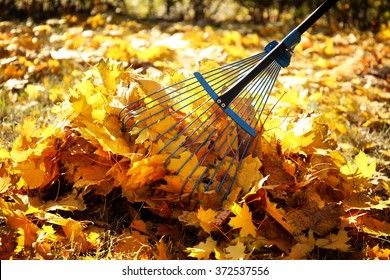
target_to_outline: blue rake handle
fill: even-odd
[[[265,49],[268,53],[258,64],[231,88],[219,97],[214,91],[207,83],[207,82],[200,73],[196,72],[194,74],[200,83],[219,106],[239,125],[248,133],[253,137],[256,136],[256,131],[229,108],[230,103],[239,95],[242,90],[274,61],[276,60],[283,68],[288,66],[291,55],[290,53],[299,42],[303,33],[309,28],[324,14],[339,0],[326,0],[314,11],[297,27],[293,30],[279,43],[274,41],[267,45]]]

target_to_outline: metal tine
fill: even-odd
[[[142,119],[133,125],[131,129],[130,130],[137,124],[138,124],[143,121],[147,120],[156,115],[157,115],[178,104],[197,95],[199,93],[204,93],[203,95],[194,100],[192,100],[192,103],[200,100],[207,96],[208,96],[207,91],[205,94],[203,89],[200,89],[199,91],[191,95],[186,97],[175,103],[167,107],[164,107],[160,110]],[[172,115],[176,112],[182,110],[192,104],[188,103],[177,109],[152,122],[146,126],[141,129],[138,133],[150,127],[164,119]],[[185,118],[182,118],[182,119],[176,122],[174,126],[172,126],[168,129],[159,135],[154,141],[155,142],[157,141],[167,133],[179,124],[185,120]],[[206,104],[209,99],[208,97],[195,111],[191,111],[191,113],[185,116],[187,117],[191,116],[197,110],[205,104]],[[188,92],[192,90],[188,90],[182,93],[184,94]],[[201,86],[198,87],[201,88]]]
[[[197,83],[196,79],[193,78],[195,77],[190,77],[190,78],[183,80],[173,84],[161,89],[154,92],[150,94],[145,96],[142,98],[127,105],[123,108],[120,110],[123,111],[135,104],[147,98],[151,98],[155,95],[159,94],[159,93],[164,91],[170,88],[173,88],[177,90],[179,90],[182,88],[176,88],[176,86],[186,83],[192,80],[194,80],[190,85],[194,84],[198,84]],[[168,96],[170,94],[165,94],[165,95],[158,97],[152,101],[151,100],[148,104],[147,102],[146,105],[164,97],[164,96]]]
[[[255,66],[265,55],[265,53],[262,53],[252,56],[247,59],[233,63],[223,66],[224,69],[225,68],[239,69],[244,68],[247,72],[249,69],[249,67],[246,67],[246,65],[251,65]],[[210,78],[218,74],[223,73],[223,75],[216,77],[225,79],[226,77],[226,72],[217,71],[222,68],[217,69],[206,72],[202,75],[208,82],[210,84],[216,79],[207,80]],[[240,67],[241,68],[234,67],[237,65],[241,66]],[[245,74],[246,72],[242,72],[242,74]],[[242,67],[244,64],[245,66],[245,67]]]
[[[198,116],[190,123],[179,133],[169,142],[162,148],[160,150],[158,153],[162,152],[165,149],[175,140],[179,137],[184,134],[184,132],[188,130],[188,128],[198,120],[205,114],[206,114],[206,111],[204,111]],[[205,133],[210,126],[209,124],[195,139],[194,138],[190,145],[186,145],[186,146],[184,150],[188,150],[196,140],[198,140],[203,133]],[[172,158],[173,158],[177,151],[185,145],[186,141],[184,141],[168,156],[167,161]],[[189,140],[201,127],[204,123],[201,123],[199,126],[194,129],[193,130],[190,134],[185,137]],[[210,104],[208,109],[210,109],[216,104]],[[217,112],[218,108],[215,108],[212,112],[212,114],[216,112]],[[199,107],[201,106],[197,107],[195,111],[202,107]],[[207,101],[211,101],[211,97],[207,100]],[[169,130],[165,131],[163,132],[165,133]]]
[[[121,115],[123,111],[135,104],[149,97],[153,97],[155,95],[161,92],[170,88],[177,88],[175,87],[181,84],[184,84],[192,80],[194,80],[191,84],[186,85],[189,86],[193,84],[197,84],[197,82],[194,77],[192,77],[187,79],[186,80],[180,81],[167,87],[161,89],[153,93],[142,98],[127,105],[123,108],[121,110],[119,114],[120,115]],[[233,63],[222,66],[216,69],[211,70],[204,73],[211,73],[215,71],[219,71],[222,69],[231,67],[235,65],[240,64],[246,61],[252,60],[252,59],[256,58],[256,55],[255,55],[240,61],[233,62]],[[171,94],[172,92],[171,93],[161,96],[148,103],[144,104],[146,105]],[[176,91],[177,91],[181,90],[180,89],[179,87]]]
[[[206,191],[216,175],[223,164],[227,156],[231,151],[232,150],[228,149],[217,167],[215,171],[209,180],[209,181],[208,185],[204,188],[204,191]],[[215,141],[209,148],[208,152],[204,154],[202,158],[199,161],[197,165],[189,176],[190,177],[196,170],[196,169],[200,167],[211,151],[218,142],[219,141]],[[234,127],[232,128],[229,128],[233,122],[233,120],[230,120],[229,124],[227,125],[221,133],[221,136],[225,134],[226,130],[230,129],[229,135],[230,137],[233,132],[236,127],[237,129],[237,124],[234,123]],[[192,194],[197,186],[203,178],[207,170],[210,169],[211,165],[208,165],[195,184],[191,192],[191,194]],[[234,142],[238,139],[238,135],[237,134],[233,141],[233,145],[234,147]],[[217,154],[222,149],[222,145],[220,145],[217,151]],[[184,188],[186,183],[187,183],[189,178],[187,177],[182,190],[182,192]],[[226,179],[223,179],[220,185],[220,187],[222,187],[223,181]],[[239,146],[238,147],[238,148],[233,158],[235,157],[237,152],[238,152]],[[197,154],[195,150],[193,154]],[[200,146],[197,148],[199,149],[202,147]],[[231,170],[229,166],[228,171]]]
[[[223,164],[228,155],[230,151],[226,151],[214,173],[210,181],[214,178]],[[239,140],[239,137],[241,133],[246,137],[247,135],[245,131],[239,127],[239,129],[236,133],[236,135],[233,140],[234,143]],[[234,161],[231,161],[224,177],[221,182],[217,191],[219,191],[223,184],[232,166]],[[257,84],[258,80],[255,80],[256,82],[251,83],[251,87],[261,87],[263,83],[267,82],[266,81],[266,80],[262,81],[262,83],[258,83]],[[241,145],[246,141],[240,141],[239,145],[234,153],[233,158],[237,156],[240,150]],[[243,104],[241,106],[240,110],[245,107],[245,103],[250,102],[252,102],[254,97],[253,96],[252,100],[248,100]],[[238,127],[238,126],[239,125],[235,124],[234,129],[231,129],[229,136],[234,132],[232,131]],[[205,187],[205,190],[207,190],[211,182]],[[246,89],[247,94],[251,90],[247,89]],[[250,108],[252,106],[246,106],[246,108]],[[255,108],[256,107],[252,107],[252,112]],[[230,123],[234,122],[230,119]],[[219,150],[223,147],[221,146],[220,145]],[[235,168],[237,169],[240,167],[238,166]],[[249,85],[246,87],[249,88]],[[254,118],[253,117],[252,122]]]
[[[258,83],[258,87],[262,87],[259,89],[262,89],[263,85],[267,85],[267,83],[272,82],[276,82],[272,79],[276,79],[278,75],[281,68],[279,64],[275,63],[270,65],[270,67],[263,72],[259,73],[256,79],[252,81],[252,89]],[[249,95],[253,96],[259,95],[259,97],[268,94],[263,91],[259,92],[255,89],[256,90],[247,90],[243,97],[240,99],[245,101],[237,111],[237,114],[241,112],[241,110],[246,109],[239,115],[243,116],[248,115],[249,117],[255,107],[257,113],[259,109],[255,104],[253,107],[249,104],[251,104],[254,99],[252,96],[252,100],[249,98],[244,99],[245,96],[249,94]],[[241,102],[241,101],[236,104],[233,104],[232,109],[235,109]],[[266,103],[267,102],[260,102],[259,106],[263,105],[263,109]],[[251,107],[252,107],[251,112],[246,113]],[[263,110],[260,111],[260,116]]]
[[[156,102],[160,99],[168,96],[172,96],[169,98],[164,100],[163,102],[167,102],[182,95],[185,95],[186,93],[199,88],[199,92],[197,92],[192,95],[187,97],[187,99],[192,97],[200,92],[204,91],[202,87],[196,80],[190,84],[186,86],[196,85],[195,87],[182,92],[180,92],[181,89],[175,89],[174,91],[167,93],[162,96],[158,97],[152,101],[143,104],[135,109],[125,113],[121,120],[123,125],[126,126],[127,122],[135,116],[140,115],[145,112],[149,111],[149,110],[161,105],[162,103]],[[130,108],[130,106],[134,105],[157,93],[159,93],[172,87],[170,86],[156,92],[152,94],[134,102],[130,104],[127,108]],[[140,123],[150,118],[150,115],[136,122]],[[164,108],[159,111],[154,113],[156,115],[166,110],[166,108]],[[175,96],[171,94],[179,91],[179,94]],[[147,105],[154,103],[156,104],[150,107],[147,107]],[[181,82],[182,83],[192,80],[192,78]],[[134,125],[129,129],[132,130]],[[139,112],[136,110],[141,110]]]
[[[233,70],[229,71],[234,73],[233,74],[240,71],[244,71],[248,70],[253,63],[251,63],[248,67],[247,64],[243,64],[245,65],[245,68],[241,69],[240,67],[239,69],[235,68]],[[189,105],[190,104],[188,104],[184,106],[175,110],[175,111],[161,118],[163,119],[167,117],[177,111],[179,111],[185,107]],[[157,138],[160,138],[169,131],[175,127],[176,126],[172,126],[168,129]],[[229,80],[222,86],[227,86],[227,87],[231,85],[233,80],[231,80],[233,79]],[[210,83],[212,82],[216,82],[213,84],[210,85],[212,86],[221,82],[219,81],[215,81],[218,77],[215,79],[210,81]],[[185,116],[188,117],[195,113],[199,108],[199,107],[187,115]],[[212,99],[208,98],[205,102],[200,105],[201,106],[202,106],[206,103]],[[182,118],[182,119],[177,122],[179,123],[183,122],[185,118]],[[188,125],[188,127],[192,125],[196,120],[193,121],[193,122]],[[172,107],[176,105],[176,102],[175,104],[173,104],[169,107]],[[219,77],[222,77],[223,78],[225,74],[223,74]],[[184,100],[179,100],[178,103],[183,101]],[[188,128],[186,126],[186,128],[184,130]],[[229,72],[225,72],[228,73],[230,73]],[[208,95],[207,92],[206,95]],[[203,91],[203,86],[202,89]],[[198,100],[201,98],[197,99]]]
[[[261,115],[267,102],[273,87],[275,83],[281,67],[275,62],[273,67],[271,64],[272,72],[271,70],[270,80],[269,78],[270,83],[266,83],[267,87],[262,92],[262,98],[259,97],[256,103],[260,100],[259,106],[263,105],[259,113],[259,117]],[[250,145],[249,137],[248,141],[243,141],[240,143],[240,147],[243,143],[246,143],[244,148],[242,152],[236,168],[236,170],[239,170],[241,166],[243,160]],[[225,199],[226,199],[231,190],[233,183],[234,182],[238,172],[234,172],[234,175],[225,193],[224,198]],[[252,125],[258,126],[257,125],[260,120],[260,118],[254,118],[250,121],[251,126]],[[253,121],[256,119],[256,121],[253,125]],[[245,138],[250,135],[246,134]],[[256,111],[257,111],[261,108],[257,108]],[[239,148],[236,150],[238,151],[241,149]],[[241,127],[240,130],[244,130]]]
[[[121,120],[123,125],[122,127],[124,131],[126,124],[132,117],[132,116],[139,115],[144,112],[162,104],[155,101],[166,97],[171,95],[171,97],[167,99],[163,102],[167,102],[177,97],[185,94],[197,88],[203,89],[203,87],[196,82],[198,81],[194,81],[186,86],[187,89],[190,86],[195,84],[196,87],[187,90],[183,92],[180,92],[181,89],[181,88],[176,89],[176,85],[184,84],[194,79],[193,77],[186,80],[179,82],[167,87],[153,93],[139,100],[133,102],[127,105],[119,111],[119,116],[121,116],[124,110],[133,106],[134,105],[147,98],[157,94],[163,91],[171,88],[175,88],[175,90],[158,97],[153,100],[142,105],[137,109],[143,108],[143,111],[137,112],[134,110],[130,111],[123,115]],[[222,73],[216,71],[226,68],[230,68],[236,65],[242,65],[248,62],[255,61],[264,56],[262,53],[250,57],[241,61],[238,61],[207,72],[205,73],[214,73],[212,72]],[[187,97],[182,100],[186,100],[194,96],[200,92],[197,92],[192,95]],[[148,108],[147,105],[148,105],[154,102],[156,104]],[[155,113],[157,114],[167,109],[164,108]],[[137,122],[139,123],[149,118],[145,118]],[[171,108],[176,104],[172,104],[167,108]],[[176,92],[179,92],[177,96],[172,94]],[[173,112],[169,115],[171,115],[175,112]]]
[[[230,85],[238,81],[237,77],[240,78],[240,76],[244,76],[248,70],[253,67],[257,65],[258,59],[256,59],[251,61],[250,62],[249,66],[246,66],[249,64],[245,64],[245,67],[237,68],[233,68],[236,70],[230,72],[230,76],[225,73],[223,75],[219,76],[216,78],[208,80],[209,78],[214,76],[216,74],[212,75],[204,75],[203,73],[203,76],[216,93],[221,93],[217,91],[221,88],[223,88],[227,87],[226,84]],[[222,81],[217,81],[215,80],[220,79],[224,81],[224,84],[221,85],[213,89],[213,85],[217,85]],[[235,74],[239,73],[238,76]]]
[[[247,141],[251,138],[245,139],[249,136],[240,126],[234,138],[233,142],[239,141],[239,136],[242,134],[244,138],[240,142],[232,158],[234,158],[240,153],[242,143],[247,143],[237,164],[236,169],[237,171],[240,167],[246,152],[247,148],[249,147],[250,141]],[[273,72],[272,76],[269,76],[269,79],[266,79],[259,83],[258,79],[252,83],[252,88],[256,89],[252,92],[257,92],[257,88],[261,88],[263,85],[268,83],[268,80],[274,81],[281,67],[273,67]],[[214,178],[219,171],[222,166],[228,155],[232,151],[227,150],[222,158],[219,163],[210,179],[208,184],[204,187],[204,191],[207,191]],[[221,189],[223,184],[226,179],[229,172],[233,165],[234,161],[232,160],[229,165],[227,169],[224,177],[221,181],[217,190],[217,193]],[[261,96],[262,96],[260,104],[264,104],[264,98],[268,98],[270,90],[268,86],[265,92],[261,92],[263,93],[257,97],[256,103],[259,101]],[[211,166],[209,164],[193,187],[191,195],[197,186],[202,180],[205,174]],[[235,171],[234,174],[225,196],[226,197],[230,191],[231,188],[237,174]],[[239,125],[235,124],[234,123],[234,127],[230,129],[230,136]],[[229,124],[225,128],[221,133],[223,135],[233,121],[234,120],[230,120]],[[201,164],[203,159],[201,159],[196,167],[197,169]],[[250,111],[256,110],[256,104],[255,105]],[[257,118],[253,117],[250,123],[251,123]],[[209,154],[207,153],[202,157],[204,158]],[[253,94],[252,99],[251,103],[255,97]],[[219,151],[222,147],[222,144],[218,149]],[[248,89],[247,92],[253,91]],[[241,107],[245,107],[243,103]],[[258,117],[256,124],[259,120]],[[212,145],[215,146],[216,142]],[[210,151],[214,147],[211,147]]]
[[[160,152],[165,149],[175,140],[179,137],[201,118],[203,115],[209,112],[208,109],[211,109],[214,105],[215,104],[211,104],[207,110],[205,110],[198,116],[193,120],[179,133],[168,143],[162,148],[161,147]],[[170,127],[158,136],[155,140],[156,141],[162,137],[164,135],[173,129],[179,123],[183,122],[185,119],[193,114],[202,107],[207,104],[207,102],[211,100],[211,98],[209,98],[206,100],[199,106],[194,110],[188,114],[183,118],[176,123],[175,124],[175,125]],[[196,139],[194,139],[190,145],[186,147],[186,151],[187,150],[195,143],[195,140],[199,139],[202,134],[206,132],[205,128],[198,136]],[[193,132],[189,135],[188,134],[187,138],[191,138],[196,131],[200,129],[203,124],[203,123],[198,126],[198,127],[194,128]],[[170,155],[169,159],[173,157],[176,152],[183,146],[184,146],[185,142],[184,142]],[[227,85],[229,86],[233,83],[233,79],[227,81]],[[218,109],[218,108],[213,111],[212,111],[210,115],[214,114]],[[233,71],[235,72],[242,71],[242,69],[240,69]],[[214,83],[216,84],[220,83],[218,81]],[[210,128],[211,124],[207,126]],[[246,69],[245,67],[244,72]],[[210,85],[213,86],[214,84]],[[248,65],[247,68],[249,67]]]
[[[221,69],[228,68],[235,66],[236,65],[241,65],[243,62],[250,61],[254,60],[259,61],[267,54],[266,52],[262,52],[251,56],[242,60],[239,60],[219,67],[218,68],[207,71],[202,74],[205,77],[207,77],[209,73],[210,74],[214,72],[215,72],[219,73]],[[209,75],[210,76],[212,75]]]
[[[268,82],[267,79],[263,80],[262,82],[257,79],[256,81],[252,83],[252,87],[253,89],[255,87],[260,88],[263,84]],[[251,101],[251,99],[247,99],[246,102],[242,104],[240,109],[238,110],[240,111],[244,108],[246,112],[251,106],[249,106],[245,103],[252,103],[252,102],[254,98],[253,96]],[[195,168],[198,168],[202,163],[204,159],[208,154],[207,152],[201,160],[200,160],[198,164]],[[229,125],[225,127],[224,131],[221,132],[222,136],[224,134],[226,129],[228,129],[228,128],[232,122],[232,119],[229,123]],[[253,90],[249,90],[249,89],[246,91],[246,95],[252,91],[253,92],[257,92],[257,89]],[[182,167],[180,168],[183,168],[185,164],[189,161],[189,159],[185,162],[184,162]],[[211,149],[217,142],[215,142],[209,150],[210,153]],[[255,106],[250,110],[253,111],[256,107],[256,103]],[[229,136],[232,134],[233,130],[234,129],[232,129],[229,135]],[[266,76],[266,73],[265,75],[261,74],[258,75],[261,76]],[[196,151],[192,153],[196,155]],[[278,69],[277,73],[279,72],[280,66],[278,70]],[[200,146],[197,148],[199,149],[202,147]],[[236,108],[238,105],[237,103]],[[216,121],[216,119],[213,120]]]

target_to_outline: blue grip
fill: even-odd
[[[289,66],[291,60],[291,56],[292,56],[290,52],[286,50],[284,50],[275,60],[280,66],[285,68],[285,67]],[[267,52],[269,52],[278,45],[278,42],[275,40],[266,45],[267,46],[263,49]]]
[[[293,50],[296,45],[301,41],[301,36],[300,32],[296,29],[294,29],[282,40],[282,44],[283,42],[288,48],[288,50]]]

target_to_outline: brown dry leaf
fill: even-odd
[[[162,237],[156,245],[157,252],[154,252],[155,259],[160,260],[169,260],[170,258],[168,256],[167,251],[167,247],[165,243],[163,238]]]
[[[141,248],[145,246],[149,246],[149,243],[148,238],[146,235],[142,235],[141,233],[137,231],[130,232],[132,233],[127,232],[121,235],[120,239],[119,240],[114,249],[116,254],[122,254],[120,253],[126,254],[137,253]]]
[[[278,204],[276,203],[271,202],[267,196],[265,196],[266,202],[265,210],[269,213],[269,215],[273,218],[283,227],[293,236],[298,236],[302,234],[301,228],[294,221],[290,221],[288,217],[288,215],[283,208],[278,208]]]
[[[196,216],[198,215],[197,212],[193,211],[183,211],[183,212],[178,218],[178,220],[188,226],[194,226],[199,227],[200,225],[200,221],[198,217]]]
[[[147,228],[147,224],[142,220],[138,219],[140,220],[133,220],[131,224],[131,228],[135,229],[143,233],[147,233],[148,232]]]
[[[384,221],[380,221],[367,215],[363,215],[361,216],[356,218],[356,226],[357,226],[362,229],[362,231],[368,234],[372,235],[376,237],[389,237],[390,235],[390,223],[388,223]]]

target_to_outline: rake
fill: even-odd
[[[215,191],[222,194],[225,200],[235,184],[241,187],[246,182],[245,173],[241,174],[252,138],[256,136],[256,129],[259,125],[260,118],[281,68],[289,65],[292,51],[300,41],[301,34],[313,25],[337,0],[326,0],[279,43],[275,41],[270,42],[261,53],[252,56],[203,73],[196,72],[189,78],[152,93],[148,93],[123,108],[119,114],[123,132],[129,131],[130,135],[149,140],[148,153],[165,156],[164,165],[168,173],[163,184],[181,189],[178,196],[191,198],[195,193],[199,196],[208,191]]]

